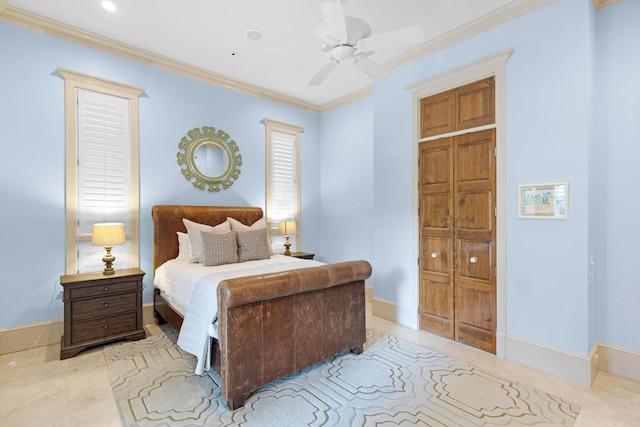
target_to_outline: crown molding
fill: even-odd
[[[368,85],[368,86],[350,93],[327,103],[323,104],[320,109],[320,113],[325,113],[360,100],[368,97],[373,94],[373,85]]]
[[[460,27],[454,29],[424,43],[417,46],[412,49],[389,60],[384,63],[384,67],[390,70],[394,70],[405,66],[415,61],[423,58],[470,38],[538,9],[553,3],[558,0],[517,0],[501,7],[492,12],[477,18]]]
[[[319,114],[333,110],[365,98],[373,93],[373,84],[321,105],[306,101],[239,80],[179,61],[71,26],[9,5],[8,0],[0,0],[0,20],[17,25],[55,37],[64,39],[154,67],[260,98]],[[558,0],[516,0],[486,15],[471,21],[463,26],[441,35],[385,62],[383,66],[392,71],[407,65],[483,32],[552,3]],[[623,0],[594,0],[597,8],[599,4],[605,7]]]
[[[238,80],[194,66],[142,49],[105,37],[35,14],[19,9],[8,4],[8,0],[0,0],[0,20],[17,25],[55,37],[77,43],[128,59],[188,77],[194,78],[205,82],[265,99],[320,114],[321,109],[319,105]]]
[[[618,3],[622,2],[624,0],[594,0],[594,3],[596,10],[600,10]]]

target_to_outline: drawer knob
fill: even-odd
[[[106,324],[103,326],[103,330],[104,328],[105,330],[109,328],[109,326],[110,325]]]
[[[108,287],[104,287],[103,291],[105,291],[105,292],[109,290],[109,288]]]
[[[105,309],[109,307],[109,303],[104,303],[103,307],[105,308]]]

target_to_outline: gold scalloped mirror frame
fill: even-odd
[[[205,190],[205,188],[210,192],[220,192],[220,186],[225,189],[229,188],[233,183],[232,179],[237,180],[241,171],[240,167],[242,164],[242,156],[238,153],[239,149],[235,141],[229,141],[229,135],[223,131],[210,127],[202,127],[202,131],[196,128],[188,132],[188,136],[183,137],[178,145],[177,162],[181,167],[181,171],[186,180],[190,182],[194,178],[193,185],[200,190]],[[220,148],[226,158],[226,166],[220,174],[213,176],[209,176],[199,170],[195,162],[197,150],[202,147],[211,145]]]

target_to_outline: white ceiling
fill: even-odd
[[[308,86],[307,82],[326,61],[314,32],[323,17],[320,6],[324,0],[114,0],[117,12],[108,12],[101,6],[102,0],[0,0],[6,4],[5,8],[49,18],[55,21],[150,52],[152,56],[160,55],[217,75],[317,106],[322,106],[371,87],[371,79],[359,69],[348,63],[341,63],[319,87]],[[421,44],[399,46],[381,51],[369,58],[390,69],[414,59],[435,40],[441,40],[450,34],[463,34],[472,26],[477,29],[503,22],[516,16],[512,11],[523,4],[534,4],[532,0],[349,0],[345,5],[346,14],[363,19],[370,25],[374,35],[416,25],[423,27],[425,38]],[[245,35],[247,30],[258,30],[264,37],[255,42]],[[550,1],[537,1],[546,5]]]

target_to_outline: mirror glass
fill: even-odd
[[[204,175],[208,177],[216,177],[222,174],[227,169],[228,159],[226,154],[222,148],[212,143],[204,143],[198,147],[194,154],[194,163],[197,169]]]

